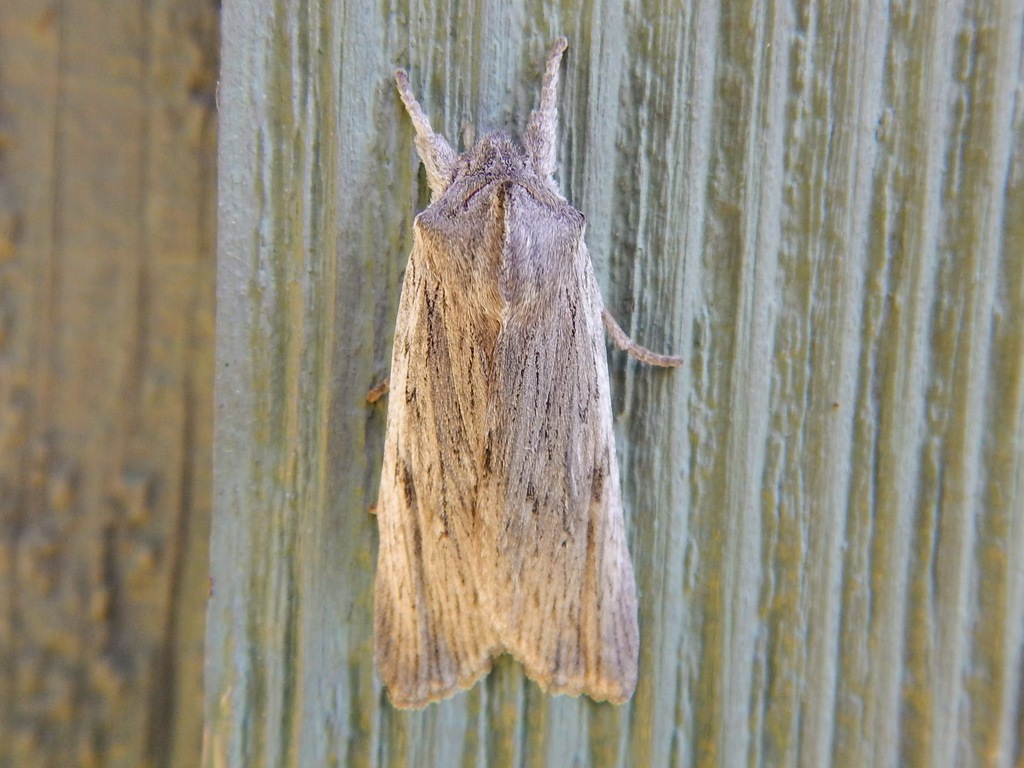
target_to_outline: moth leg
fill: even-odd
[[[618,324],[607,310],[602,309],[602,318],[607,332],[616,346],[638,360],[650,365],[662,367],[678,367],[684,362],[681,357],[656,353],[634,342]]]
[[[468,120],[464,120],[462,126],[462,142],[464,147],[471,149],[476,145],[476,126],[474,122]]]
[[[385,378],[369,390],[366,395],[366,401],[368,404],[372,404],[389,392],[390,384],[389,378]]]

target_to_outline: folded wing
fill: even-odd
[[[396,326],[381,493],[377,508],[380,542],[375,590],[375,652],[378,668],[395,707],[420,707],[469,687],[488,670],[500,645],[482,608],[472,567],[476,555],[472,527],[485,396],[482,362],[478,350],[482,340],[470,338],[465,328],[452,327],[453,317],[443,287],[425,266],[420,251],[414,250],[407,269]]]
[[[510,307],[497,341],[490,394],[479,512],[485,603],[497,636],[532,678],[552,693],[587,694],[596,700],[625,701],[636,688],[638,637],[634,576],[626,544],[611,415],[601,297],[582,238],[583,220],[575,210],[540,204],[524,191],[511,189],[505,202],[508,237],[504,291]]]

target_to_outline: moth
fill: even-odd
[[[680,358],[656,354],[633,343],[605,310],[584,240],[585,218],[564,199],[554,178],[557,128],[556,95],[560,60],[568,42],[559,38],[548,56],[538,109],[532,112],[520,146],[506,132],[490,132],[461,156],[431,126],[403,71],[395,72],[399,93],[416,131],[415,141],[431,192],[431,204],[414,219],[414,243],[404,277],[395,330],[381,487],[376,509],[380,541],[375,587],[375,662],[395,707],[418,708],[472,686],[502,653],[510,653],[545,691],[622,703],[636,687],[639,642],[635,582],[626,540],[613,431],[604,333],[638,359],[655,365],[676,366]]]

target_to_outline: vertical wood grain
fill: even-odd
[[[0,7],[0,473],[0,558],[4,584],[0,625],[0,764],[24,766],[182,766],[196,764],[201,746],[201,679],[211,497],[214,203],[216,173],[213,164],[217,15],[207,3],[16,2]]]
[[[221,114],[213,592],[207,635],[206,765],[1013,765],[1020,761],[1024,572],[1024,138],[1024,3],[1018,0],[836,4],[641,0],[556,5],[520,2],[263,4],[238,1],[225,5]],[[385,405],[365,406],[363,395],[387,373],[395,311],[414,217],[427,195],[390,73],[405,66],[434,126],[453,140],[498,127],[519,132],[536,100],[543,56],[555,35],[570,39],[560,98],[559,176],[567,196],[588,218],[587,240],[609,309],[639,342],[686,357],[678,372],[645,369],[616,351],[609,352],[623,492],[641,600],[641,682],[632,703],[620,708],[543,695],[507,658],[476,688],[417,714],[392,710],[372,669],[372,589],[377,527],[369,510],[377,494]]]

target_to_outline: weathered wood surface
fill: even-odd
[[[83,766],[194,766],[201,759],[202,669],[211,495],[216,119],[213,103],[218,57],[218,12],[207,2],[118,2],[7,0],[0,2],[0,580],[0,765],[24,768]]]
[[[423,7],[230,1],[223,16],[213,592],[208,619],[206,765],[442,765],[1008,766],[1021,763],[1021,650],[1024,634],[1024,6],[1021,0],[958,0],[941,4],[608,3],[546,9],[524,1]],[[589,217],[588,243],[611,310],[640,342],[687,357],[679,372],[649,370],[611,352],[624,497],[641,594],[641,683],[632,704],[619,708],[544,695],[507,661],[476,689],[418,714],[391,710],[373,672],[371,638],[376,525],[368,510],[377,493],[385,409],[364,405],[364,393],[387,373],[393,324],[414,214],[427,199],[391,70],[404,65],[436,128],[456,138],[465,126],[521,129],[535,102],[543,53],[560,32],[571,39],[561,91],[560,177],[568,198]]]

